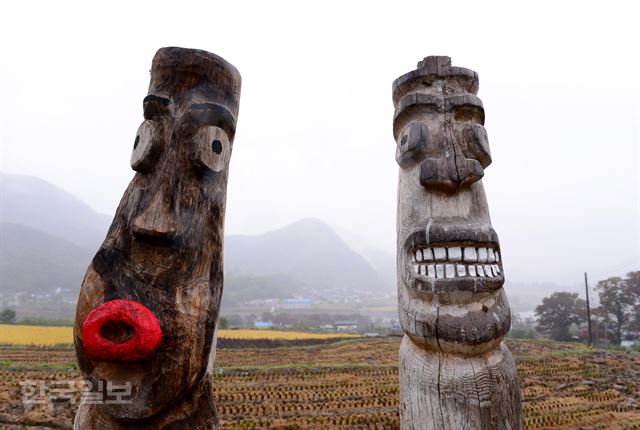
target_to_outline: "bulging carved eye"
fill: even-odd
[[[145,172],[150,170],[155,162],[158,154],[161,150],[162,144],[162,132],[161,125],[154,121],[150,120],[146,120],[140,125],[135,138],[133,146],[133,150],[130,161],[132,169],[139,172]]]
[[[227,167],[231,152],[231,144],[225,131],[221,128],[213,126],[203,127],[195,136],[195,144],[194,161],[199,168],[205,168],[217,172],[223,171]]]
[[[396,160],[400,166],[405,167],[420,161],[425,155],[429,139],[429,131],[427,126],[423,122],[417,121],[413,121],[406,125],[404,128],[398,143],[396,151]]]

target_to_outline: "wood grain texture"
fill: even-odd
[[[131,166],[137,172],[124,194],[106,238],[89,266],[82,285],[77,307],[74,337],[78,362],[85,378],[97,391],[108,382],[120,385],[131,384],[131,394],[118,404],[82,402],[75,420],[76,429],[216,429],[218,420],[212,393],[216,327],[223,285],[223,238],[228,170],[238,113],[241,81],[238,71],[223,59],[206,51],[178,48],[161,48],[152,61],[150,90],[143,101],[144,120],[133,140]],[[119,357],[119,361],[89,359],[82,335],[82,326],[92,310],[104,303],[119,299],[134,301],[149,310],[158,320],[162,333],[161,341],[155,353],[145,360]]]
[[[492,159],[484,126],[485,114],[482,102],[476,95],[479,85],[478,73],[468,69],[452,66],[449,57],[428,57],[418,63],[417,69],[398,78],[393,85],[394,118],[393,130],[396,141],[396,160],[400,166],[398,187],[397,236],[397,268],[400,323],[405,334],[400,351],[400,414],[402,429],[523,429],[523,417],[515,366],[512,357],[502,341],[510,327],[511,313],[504,289],[504,269],[498,236],[492,227],[487,202],[481,180]]]

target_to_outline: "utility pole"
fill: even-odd
[[[588,286],[587,274],[586,272],[584,273],[585,285],[586,298],[587,314],[588,323],[589,339],[589,347],[593,346],[592,329],[590,313],[589,293]]]

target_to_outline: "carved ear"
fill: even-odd
[[[208,126],[200,129],[196,134],[194,139],[193,160],[197,168],[202,169],[208,169],[215,172],[221,172],[227,168],[231,154],[232,146],[226,133],[222,128],[214,126]]]
[[[137,132],[130,161],[132,169],[139,172],[148,172],[154,165],[158,155],[161,151],[163,144],[163,129],[162,124],[152,120],[145,120],[140,126]]]

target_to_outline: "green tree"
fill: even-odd
[[[219,320],[218,327],[221,329],[228,329],[228,321],[226,317],[221,317]]]
[[[568,330],[572,324],[578,324],[584,321],[586,310],[586,305],[584,300],[580,299],[578,293],[560,292],[556,292],[544,298],[542,303],[536,307],[535,312],[538,322],[537,330],[555,340],[562,341],[566,341],[573,340]]]
[[[632,307],[632,313],[629,328],[630,334],[638,341],[640,341],[640,271],[635,271],[627,274],[626,282],[628,291],[634,303]]]
[[[599,293],[600,305],[596,312],[603,320],[606,327],[610,328],[613,338],[612,340],[615,345],[620,345],[625,330],[630,328],[628,324],[632,321],[635,301],[627,280],[620,277],[611,277],[598,283],[596,289]]]
[[[14,324],[16,321],[16,314],[15,310],[6,308],[7,309],[3,309],[0,313],[0,323],[9,324]]]

